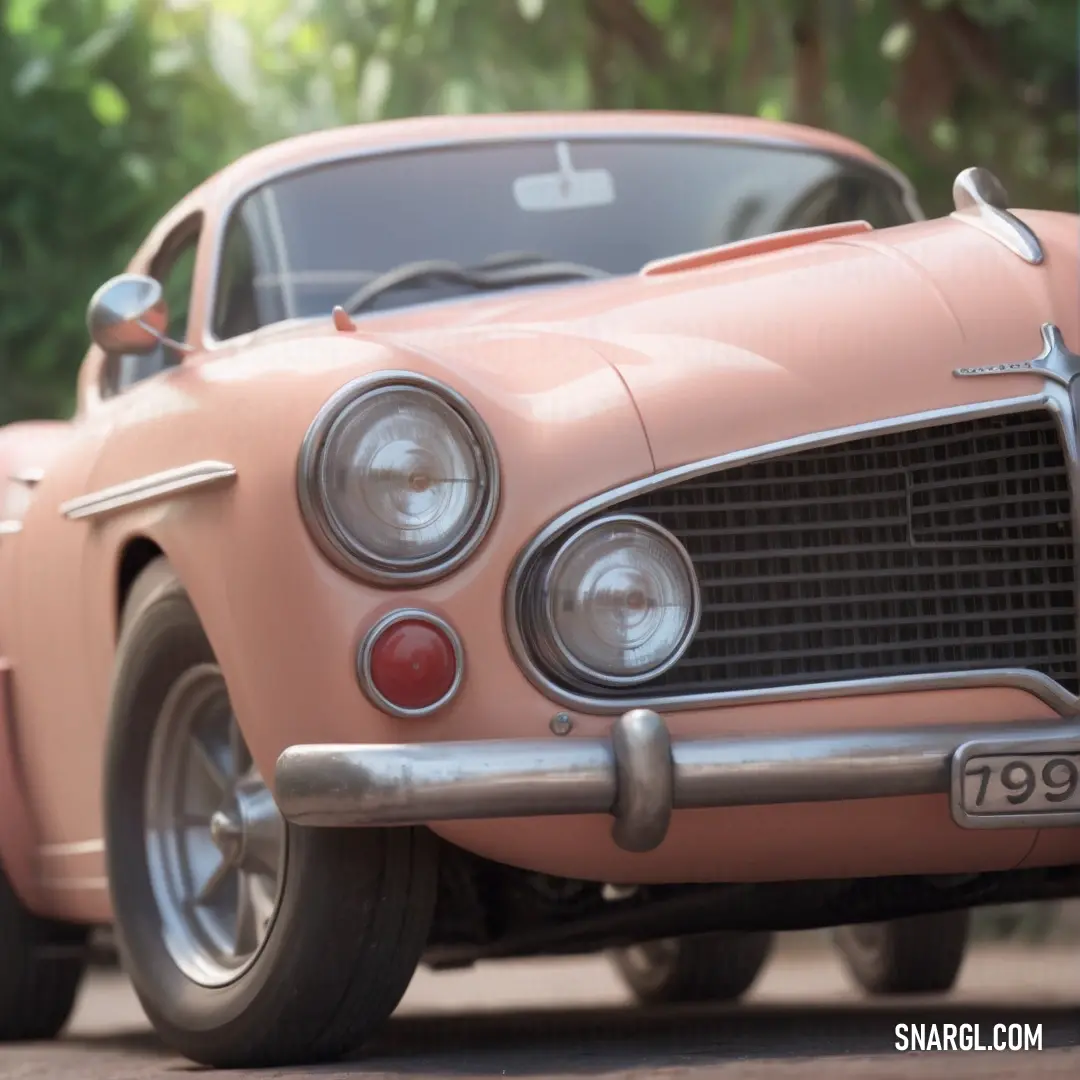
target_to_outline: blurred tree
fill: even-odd
[[[0,0],[0,421],[65,410],[83,347],[82,309],[95,284],[122,265],[149,226],[177,197],[242,149],[295,131],[416,113],[577,108],[682,109],[750,113],[820,125],[849,134],[893,161],[913,177],[931,214],[949,208],[952,177],[967,164],[984,163],[1000,174],[1017,205],[1077,209],[1077,4],[1072,0],[212,0]]]
[[[208,59],[202,16],[197,12],[175,12],[147,0],[0,0],[0,424],[24,416],[63,414],[70,406],[75,372],[87,345],[83,314],[89,296],[105,275],[123,267],[152,220],[229,156],[255,139],[244,108],[216,77]]]

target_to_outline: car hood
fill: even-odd
[[[638,409],[657,469],[822,431],[1040,391],[1042,378],[1023,374],[981,379],[956,378],[956,368],[1030,360],[1041,352],[1041,324],[1057,322],[1071,346],[1079,349],[1076,304],[1075,216],[1032,212],[1023,215],[1042,238],[1049,254],[1043,266],[1030,265],[971,224],[950,218],[819,241],[663,276],[638,276],[433,307],[376,319],[380,332],[433,351],[452,350],[456,363],[468,364],[469,343],[495,335],[550,334],[582,340],[618,372]]]
[[[998,378],[956,378],[956,368],[1031,360],[1042,350],[1040,326],[1055,321],[1073,349],[1080,349],[1075,215],[1022,212],[1047,249],[1043,266],[1027,264],[991,236],[953,217],[883,230],[810,238],[785,249],[742,255],[680,272],[631,276],[402,309],[358,319],[356,336],[441,360],[469,386],[497,382],[522,394],[557,377],[551,359],[561,347],[613,369],[636,407],[656,470],[813,434],[1041,391],[1042,378],[1024,373]],[[588,403],[573,400],[573,410],[586,415]]]

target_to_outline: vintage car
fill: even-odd
[[[642,1001],[735,998],[753,982],[776,930],[836,926],[852,972],[872,991],[945,989],[956,975],[971,907],[1080,894],[1080,680],[1075,536],[1080,305],[1077,216],[1011,208],[993,175],[973,168],[956,179],[954,214],[924,221],[907,181],[863,148],[831,134],[759,120],[664,114],[583,113],[413,120],[311,134],[255,152],[210,179],[163,219],[124,273],[94,295],[74,418],[0,429],[0,940],[0,1036],[50,1037],[66,1022],[94,926],[113,925],[138,996],[163,1039],[194,1060],[220,1066],[320,1061],[358,1048],[394,1010],[419,963],[451,968],[490,958],[609,950]]]

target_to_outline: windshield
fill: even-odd
[[[284,319],[324,316],[378,278],[407,264],[440,259],[468,270],[525,252],[534,261],[577,265],[608,274],[633,274],[651,260],[784,230],[863,218],[879,229],[912,220],[898,182],[883,171],[856,161],[783,145],[696,139],[679,140],[640,137],[479,143],[360,156],[300,171],[269,182],[243,199],[230,217],[221,258],[212,332],[219,338],[232,337]],[[468,294],[468,274],[454,278],[406,274],[364,305],[373,311]],[[532,278],[509,277],[515,286]]]

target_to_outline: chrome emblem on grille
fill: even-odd
[[[1070,350],[1064,341],[1060,330],[1055,324],[1046,323],[1040,328],[1044,344],[1043,352],[1033,360],[992,365],[960,368],[954,371],[954,375],[960,377],[1025,373],[1039,374],[1068,388],[1080,374],[1080,356]]]

